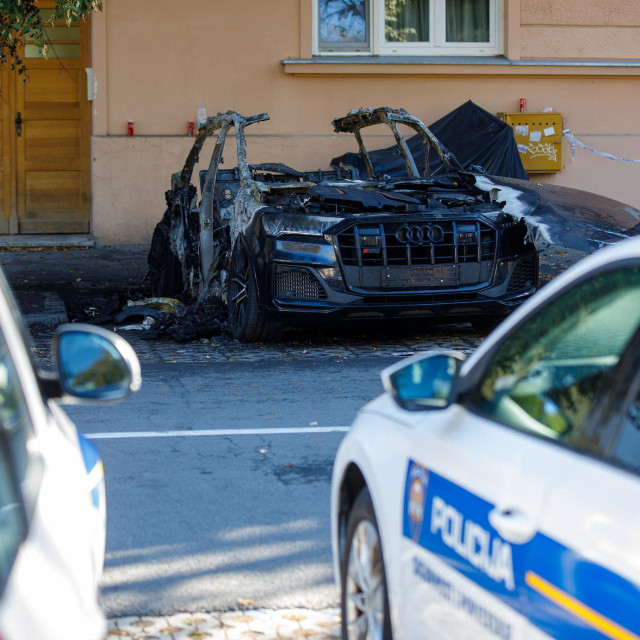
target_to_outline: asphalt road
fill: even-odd
[[[164,615],[182,611],[238,609],[238,598],[254,600],[251,606],[273,608],[300,606],[316,609],[337,606],[338,596],[332,576],[329,529],[330,476],[334,455],[345,431],[313,432],[324,427],[348,427],[360,406],[381,392],[379,370],[407,355],[435,347],[472,351],[482,338],[467,325],[434,326],[426,321],[395,323],[347,323],[292,332],[279,344],[240,345],[224,333],[184,344],[163,340],[142,341],[139,331],[123,332],[137,351],[144,372],[141,392],[120,405],[66,408],[81,430],[94,437],[104,459],[107,491],[107,550],[102,599],[107,616]],[[140,284],[146,270],[146,247],[105,248],[86,250],[0,252],[0,259],[25,313],[33,314],[41,301],[57,298],[71,319],[82,320],[92,308],[145,296]],[[53,328],[36,324],[31,327],[36,356],[50,369],[50,346]]]
[[[265,358],[256,361],[143,364],[143,386],[140,392],[119,406],[69,407],[68,412],[84,434],[94,434],[105,464],[108,513],[107,555],[102,599],[108,617],[132,614],[168,614],[176,611],[219,610],[237,607],[239,598],[251,598],[257,607],[277,608],[291,606],[318,608],[337,606],[338,595],[332,577],[329,529],[329,502],[332,462],[343,432],[313,433],[316,427],[345,427],[351,423],[359,407],[382,391],[378,371],[399,358],[392,355],[349,358],[291,359]],[[163,437],[168,430],[186,433],[196,430],[210,431],[207,435]],[[264,429],[303,430],[298,433],[252,434]]]

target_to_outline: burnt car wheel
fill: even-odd
[[[349,515],[346,534],[346,540],[342,571],[341,599],[342,613],[342,638],[349,640],[392,640],[387,585],[380,538],[376,519],[369,491],[365,488],[359,494]]]
[[[168,239],[162,229],[157,226],[154,232],[148,257],[149,273],[152,295],[156,297],[171,297],[183,291],[182,266],[180,261],[171,250]]]
[[[238,340],[246,342],[275,339],[279,334],[279,326],[272,322],[267,321],[259,309],[256,280],[246,251],[241,241],[237,240],[232,253],[228,282],[228,320],[232,335]]]

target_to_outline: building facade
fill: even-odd
[[[330,120],[360,106],[402,106],[428,124],[470,99],[492,113],[517,112],[523,97],[530,112],[561,112],[564,127],[589,148],[623,159],[640,158],[640,123],[636,118],[640,101],[640,4],[635,0],[356,0],[188,0],[178,3],[161,0],[105,0],[103,11],[73,33],[56,33],[61,60],[33,58],[26,85],[4,70],[3,143],[1,233],[91,233],[100,244],[147,244],[162,213],[171,173],[180,170],[192,141],[186,134],[201,102],[210,115],[232,109],[248,115],[268,111],[272,119],[248,129],[248,151],[251,162],[282,162],[300,169],[327,168],[331,158],[356,148],[353,140],[333,133]],[[533,175],[531,179],[593,191],[640,208],[640,164],[611,159],[572,144],[563,137],[561,172]],[[128,136],[128,121],[133,122],[134,136]],[[16,119],[23,120],[18,137]]]

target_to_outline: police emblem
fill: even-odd
[[[408,487],[407,514],[409,518],[409,524],[411,537],[415,542],[419,541],[421,531],[424,519],[426,496],[428,481],[428,470],[417,463],[412,462],[409,468],[408,475]]]

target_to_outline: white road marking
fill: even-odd
[[[89,439],[115,439],[140,438],[185,437],[205,437],[251,435],[268,435],[301,434],[342,432],[348,432],[350,427],[346,426],[333,426],[329,427],[272,428],[246,429],[218,429],[202,430],[180,431],[147,431],[123,432],[83,433],[84,436]]]

